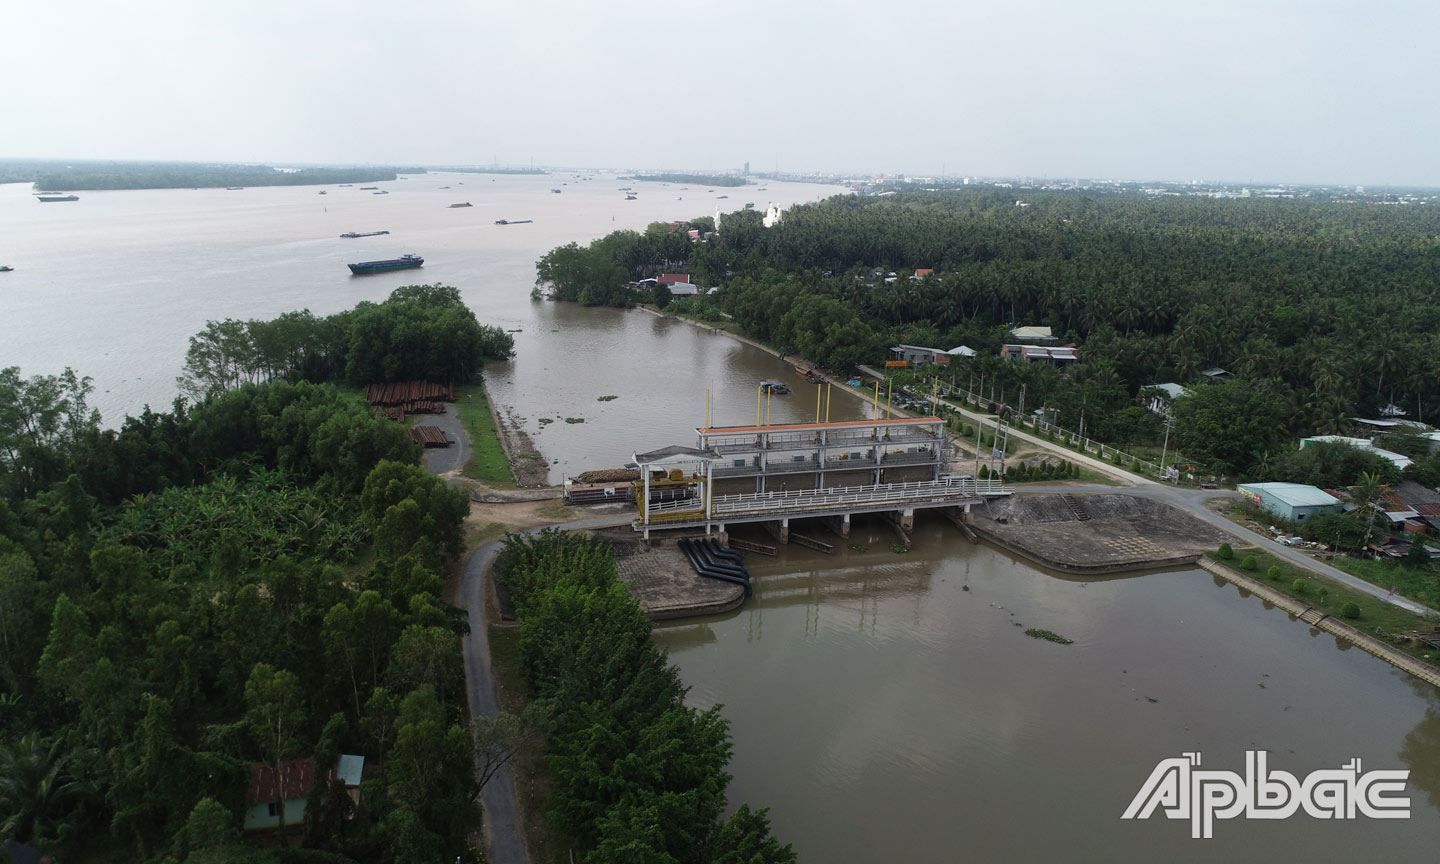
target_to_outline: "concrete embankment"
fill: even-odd
[[[1161,502],[1122,494],[1092,495],[1053,494],[1049,495],[1020,495],[971,510],[968,524],[979,536],[1050,569],[1078,575],[1096,575],[1189,565],[1222,540],[1223,535],[1175,508]]]
[[[1344,622],[1330,616],[1326,613],[1280,592],[1258,581],[1202,556],[1197,562],[1200,567],[1282,609],[1311,626],[1345,640],[1400,669],[1435,686],[1440,688],[1440,669],[1402,652]]]

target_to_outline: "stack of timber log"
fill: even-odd
[[[448,447],[450,443],[439,427],[422,425],[409,428],[410,436],[414,442],[425,447]]]
[[[638,469],[602,469],[582,472],[574,478],[577,482],[590,484],[601,483],[616,483],[636,481],[641,480],[641,475]]]
[[[365,399],[373,405],[388,406],[400,406],[409,403],[436,402],[455,402],[454,386],[437,384],[425,381],[409,381],[407,382],[373,383],[366,386]]]

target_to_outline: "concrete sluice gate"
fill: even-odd
[[[632,526],[648,538],[651,528],[702,528],[724,532],[726,523],[773,521],[786,533],[791,516],[849,517],[853,513],[895,511],[902,525],[911,524],[915,508],[968,506],[983,500],[1012,494],[1001,482],[949,474],[949,460],[953,454],[942,418],[924,417],[777,425],[697,428],[697,447],[672,446],[633,456],[642,478],[634,482],[632,494],[640,514]]]

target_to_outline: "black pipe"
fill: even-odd
[[[697,543],[692,543],[692,547],[702,562],[709,568],[716,571],[749,579],[749,573],[741,566],[716,559],[705,545]]]
[[[713,538],[707,538],[703,541],[716,557],[729,559],[738,565],[743,565],[743,557],[739,551],[723,546]]]
[[[698,547],[683,537],[677,544],[698,575],[743,586],[747,597],[752,594],[752,588],[749,582],[748,574],[732,572],[730,568],[723,568],[710,564],[704,563]]]

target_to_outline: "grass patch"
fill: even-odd
[[[544,426],[554,422],[554,418],[544,417],[540,417],[537,421],[540,426]]]
[[[1396,588],[1398,594],[1432,607],[1440,604],[1440,581],[1432,570],[1425,568],[1416,569],[1401,563],[1382,560],[1352,558],[1348,556],[1337,556],[1331,563],[1337,568],[1382,588]]]
[[[1255,579],[1273,590],[1320,609],[1363,632],[1381,638],[1420,659],[1434,659],[1435,651],[1410,640],[1397,642],[1395,638],[1434,631],[1436,621],[1410,612],[1374,596],[1297,565],[1261,549],[1246,548],[1236,551],[1236,558],[1228,561],[1220,559],[1214,552],[1206,554],[1210,559],[1241,574]],[[1341,615],[1341,609],[1347,603],[1354,603],[1360,610],[1360,617],[1352,620]],[[1251,556],[1256,560],[1256,570],[1248,572],[1240,569],[1239,561]],[[1323,597],[1319,591],[1325,589]]]
[[[585,418],[567,417],[564,419],[567,424],[579,424],[585,422]]]
[[[455,409],[458,417],[468,436],[472,455],[461,471],[463,476],[495,486],[514,488],[515,484],[483,385],[478,383],[459,389]]]
[[[1053,642],[1057,644],[1066,645],[1073,644],[1073,640],[1067,638],[1046,629],[1030,628],[1024,631],[1025,635],[1035,638]],[[1020,626],[1017,622],[1016,626]]]
[[[607,395],[603,396],[597,397],[597,401],[604,402],[612,401],[618,399],[618,395]]]
[[[533,864],[568,864],[570,844],[566,838],[552,826],[545,814],[552,782],[550,770],[544,759],[544,743],[538,742],[518,753],[512,763],[515,778],[516,792],[524,817],[523,831]],[[501,627],[492,625],[488,628],[493,670],[502,712],[519,713],[532,697],[521,674],[520,649],[520,629],[516,627]]]

